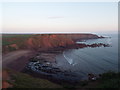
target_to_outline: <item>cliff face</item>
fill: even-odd
[[[37,36],[32,37],[27,40],[27,44],[28,48],[32,48],[36,50],[45,50],[51,48],[60,47],[62,47],[76,43],[71,39],[62,35],[63,36],[57,35],[39,35]]]
[[[27,42],[27,44],[28,48],[32,48],[36,50],[43,50],[51,48],[60,47],[64,47],[75,44],[76,39],[77,40],[87,39],[100,38],[96,35],[90,34],[50,34],[48,35],[37,35],[28,39]]]
[[[3,52],[6,52],[7,50],[7,52],[16,50],[21,49],[26,49],[41,50],[47,50],[52,48],[63,47],[67,47],[67,46],[75,44],[76,39],[77,40],[88,39],[95,39],[100,38],[96,35],[92,34],[39,34],[35,35],[35,34],[28,37],[28,35],[24,35],[24,38],[23,36],[19,37],[16,38],[16,34],[15,37],[9,38],[10,37],[6,38],[5,37],[6,42],[5,40],[5,44],[7,43],[7,45],[3,45],[2,44]],[[3,41],[4,41],[4,37],[3,36]],[[9,49],[11,50],[8,50]]]

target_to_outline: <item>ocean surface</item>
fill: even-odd
[[[110,47],[97,47],[93,48],[89,47],[80,49],[70,49],[63,52],[63,53],[56,56],[56,62],[57,67],[58,67],[62,70],[64,70],[69,71],[73,73],[77,76],[81,78],[79,79],[87,79],[87,75],[90,73],[96,74],[100,74],[105,72],[110,71],[118,72],[118,35],[116,34],[112,34],[106,35],[108,34],[102,34],[102,36],[106,36],[109,38],[95,39],[94,39],[83,41],[82,42],[78,41],[75,43],[87,43],[85,44],[101,43],[110,44]]]

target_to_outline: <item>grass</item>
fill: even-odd
[[[115,73],[115,72],[110,71],[102,74],[100,75],[102,76],[95,81],[80,81],[80,83],[75,87],[78,88],[85,88],[83,89],[88,88],[104,88],[102,89],[109,88],[120,88],[120,71],[119,73]]]
[[[5,53],[13,51],[20,49],[26,49],[26,42],[28,39],[29,38],[35,35],[36,34],[3,34],[2,37],[2,53]],[[15,47],[9,45],[11,45],[14,44],[17,46]]]
[[[13,44],[17,44],[15,43],[19,44],[24,42],[25,40],[34,35],[35,34],[3,34],[2,37],[2,46]]]
[[[18,72],[13,72],[15,73],[12,72],[10,76],[11,78],[8,82],[13,85],[13,88],[63,88],[61,86],[56,84],[44,79],[36,78],[33,77],[27,74],[22,73]]]
[[[120,88],[120,72],[117,73],[109,71],[110,72],[104,73],[102,75],[100,81],[100,85],[98,85],[98,88]]]

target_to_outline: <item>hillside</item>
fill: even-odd
[[[3,89],[8,88],[61,88],[63,87],[59,85],[45,79],[30,77],[32,76],[23,73],[17,72],[10,70],[3,70],[2,73],[3,77],[2,78],[2,87]]]

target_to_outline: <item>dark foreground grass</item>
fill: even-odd
[[[111,72],[103,73],[100,79],[100,85],[98,85],[98,88],[120,88],[120,72],[117,73],[113,72],[109,71]]]
[[[11,88],[62,88],[60,85],[56,84],[45,79],[35,78],[27,74],[22,73],[18,72],[13,72],[9,71],[11,79],[7,81],[12,85],[14,86]]]

